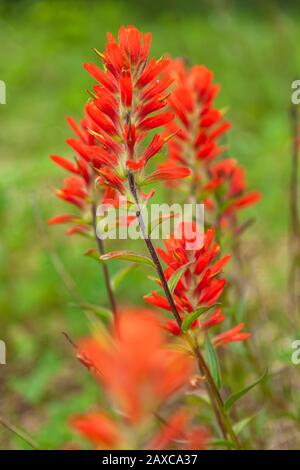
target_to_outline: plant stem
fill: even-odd
[[[298,193],[298,177],[299,157],[299,153],[298,149],[299,145],[298,117],[297,106],[291,103],[290,119],[291,119],[292,156],[290,180],[290,258],[289,285],[289,308],[290,316],[294,324],[296,324],[296,319],[300,309],[300,300],[299,296],[300,282],[300,227],[298,203],[299,198]]]
[[[204,358],[201,353],[199,346],[194,342],[188,333],[186,337],[195,355],[200,373],[206,377],[207,382],[206,384],[207,388],[215,415],[225,440],[229,436],[239,450],[240,446],[229,419],[224,409],[224,403]],[[133,174],[129,172],[128,177],[130,191],[138,208],[136,213],[143,238],[145,242],[150,255],[153,261],[170,307],[178,326],[181,327],[182,321],[165,277],[163,269],[151,240],[146,230],[145,224],[143,219],[135,182]]]
[[[224,437],[228,434],[230,438],[236,445],[237,449],[241,449],[239,442],[231,424],[230,420],[227,414],[224,409],[224,403],[221,395],[218,389],[212,376],[209,368],[202,354],[198,344],[196,343],[193,348],[197,359],[199,369],[206,378],[211,392],[210,394],[213,407],[215,402],[217,406],[217,412],[215,411],[216,416],[223,433]],[[223,432],[225,428],[225,433]]]
[[[0,424],[7,429],[20,438],[35,450],[40,450],[39,446],[38,446],[34,440],[23,431],[18,428],[4,419],[1,415],[0,418]]]
[[[136,188],[134,177],[132,173],[129,173],[128,176],[130,190],[138,209],[137,216],[142,235],[154,264],[160,279],[166,296],[170,306],[173,314],[179,326],[181,326],[181,320],[167,282],[160,262],[155,249],[150,238],[149,237],[145,226],[139,201],[137,193]]]
[[[116,321],[117,315],[117,306],[110,280],[110,277],[107,265],[103,262],[102,266],[105,282],[106,287],[111,307],[115,319]],[[92,215],[93,227],[96,240],[97,244],[98,250],[101,256],[105,254],[104,246],[103,242],[97,235],[97,230],[96,211],[96,207],[94,203],[92,205]]]

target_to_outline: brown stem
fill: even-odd
[[[291,319],[294,323],[300,308],[299,291],[300,277],[300,263],[299,259],[300,255],[300,228],[298,202],[299,198],[298,193],[298,177],[299,157],[299,153],[298,149],[299,145],[298,118],[298,111],[297,106],[292,104],[290,113],[291,125],[292,149],[291,148],[292,156],[290,182],[290,257],[289,280],[289,311]]]
[[[137,216],[139,224],[142,234],[150,255],[154,263],[165,293],[173,314],[176,320],[179,327],[181,327],[182,322],[171,293],[168,284],[164,275],[163,269],[160,262],[155,249],[149,236],[146,230],[138,197],[137,193],[133,174],[129,172],[128,177],[130,190],[138,209]]]
[[[117,314],[117,309],[116,302],[113,291],[111,286],[110,277],[107,265],[103,262],[102,266],[105,282],[106,287],[111,307],[113,314],[116,320]],[[94,203],[92,205],[92,213],[93,227],[96,240],[97,244],[98,250],[101,256],[105,254],[104,245],[102,240],[97,235],[96,207]]]
[[[201,374],[204,374],[207,380],[206,384],[214,412],[223,435],[226,440],[228,435],[239,449],[240,447],[238,441],[226,412],[224,410],[224,403],[208,367],[197,344],[194,344],[190,336],[186,335],[187,338],[197,359],[197,364]],[[155,249],[147,232],[143,218],[133,174],[129,172],[128,177],[130,191],[133,197],[137,207],[137,216],[142,235],[155,266],[171,310],[179,327],[181,327],[182,321],[171,293],[160,262]]]

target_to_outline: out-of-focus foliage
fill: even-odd
[[[288,202],[287,197],[290,144],[288,113],[292,80],[300,77],[299,29],[300,9],[291,2],[253,2],[254,8],[245,8],[242,2],[213,1],[197,2],[85,1],[31,1],[0,2],[0,79],[7,83],[7,104],[0,107],[0,149],[1,157],[0,202],[1,235],[0,254],[0,335],[7,343],[8,365],[0,368],[1,413],[31,432],[43,447],[57,447],[72,439],[67,423],[68,415],[79,412],[100,399],[100,394],[84,370],[75,362],[72,349],[60,333],[67,330],[73,338],[87,332],[87,319],[78,306],[78,300],[105,305],[106,298],[100,270],[95,263],[81,255],[91,244],[83,240],[63,237],[62,228],[48,229],[46,219],[57,213],[60,203],[53,197],[53,188],[60,183],[61,171],[49,162],[48,155],[54,153],[71,155],[63,141],[69,134],[64,117],[71,114],[78,118],[87,96],[86,90],[93,83],[80,64],[94,58],[92,47],[103,48],[106,30],[116,32],[120,25],[134,23],[140,30],[153,32],[152,54],[160,55],[164,51],[185,57],[192,63],[203,63],[215,72],[216,80],[223,85],[218,99],[219,107],[227,107],[228,115],[233,124],[229,139],[230,152],[247,170],[249,185],[262,193],[263,199],[255,208],[247,211],[247,216],[256,216],[255,226],[245,234],[245,257],[252,260],[249,266],[249,289],[256,293],[248,305],[232,306],[232,312],[241,320],[245,317],[252,330],[259,354],[254,360],[262,372],[267,366],[277,373],[285,364],[289,364],[292,335],[285,304],[286,274],[286,233],[288,222]],[[259,411],[249,404],[249,412],[260,413],[253,423],[258,440],[263,439],[267,422],[271,426],[269,446],[276,445],[276,424],[272,427],[270,419],[272,415],[296,418],[300,416],[300,403],[286,391],[286,407],[273,410],[262,402]],[[138,268],[119,288],[119,298],[139,304],[151,285]],[[235,349],[237,360],[229,381],[238,390],[252,381],[247,378],[254,372],[249,366],[242,368],[238,360],[243,353],[238,345]],[[0,429],[1,447],[24,447],[23,443]],[[257,280],[257,288],[252,286],[253,278]],[[291,439],[289,429],[285,439]]]

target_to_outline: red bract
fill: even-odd
[[[202,307],[212,307],[217,302],[223,291],[226,282],[225,278],[220,277],[220,273],[231,257],[228,255],[219,258],[220,252],[220,247],[214,240],[214,228],[209,229],[204,235],[202,248],[194,250],[186,249],[187,243],[186,233],[190,242],[190,233],[196,233],[196,226],[192,226],[191,229],[183,226],[179,231],[184,235],[180,238],[176,239],[175,235],[165,242],[166,250],[158,249],[158,253],[167,266],[164,271],[166,279],[169,280],[178,272],[183,268],[183,272],[175,287],[173,296],[177,309],[180,314],[182,320],[189,314]],[[225,317],[222,313],[221,308],[215,308],[210,312],[201,316],[201,319],[193,322],[193,327],[199,326],[201,330],[205,331],[214,326],[223,322]],[[144,297],[147,302],[170,312],[170,306],[165,297],[157,292],[152,291],[152,293]],[[233,341],[238,341],[248,338],[249,333],[243,333],[239,335],[232,334],[224,332],[224,336],[217,340],[218,345],[222,345]],[[172,333],[176,335],[181,334],[181,330],[177,323],[173,320],[169,320],[165,323],[165,327]],[[244,325],[240,324],[236,328],[240,331]]]
[[[110,154],[96,144],[95,138],[91,133],[98,129],[89,116],[87,105],[85,117],[78,126],[72,117],[67,119],[70,126],[75,133],[76,137],[68,138],[67,143],[74,152],[74,157],[73,162],[67,159],[58,155],[52,155],[51,158],[56,164],[73,175],[71,177],[65,178],[63,187],[57,191],[57,196],[67,202],[75,206],[79,209],[80,214],[65,214],[51,218],[48,222],[50,225],[62,223],[71,223],[76,225],[67,230],[68,236],[77,233],[85,233],[89,231],[92,221],[92,204],[96,206],[108,198],[111,204],[117,203],[116,192],[122,185],[111,184],[108,190],[104,186],[95,188],[95,183],[101,174],[101,171],[109,171],[109,167],[116,163]]]
[[[174,81],[174,89],[168,99],[168,104],[171,111],[175,114],[176,120],[166,125],[167,132],[177,132],[176,136],[168,145],[170,158],[173,160],[190,167],[199,165],[201,161],[209,161],[217,157],[221,153],[221,148],[218,142],[218,138],[226,132],[230,127],[230,123],[224,120],[222,113],[213,107],[213,101],[219,91],[219,86],[213,84],[213,73],[204,66],[200,65],[187,70],[181,60],[173,60],[170,64],[166,72]]]
[[[167,263],[167,267],[164,272],[167,280],[169,280],[175,272],[183,266],[187,266],[182,277],[181,277],[174,290],[174,296],[178,310],[184,314],[191,312],[201,306],[209,307],[217,301],[223,290],[226,280],[223,278],[218,278],[218,275],[229,259],[230,257],[226,256],[216,261],[220,251],[218,244],[213,241],[214,237],[214,228],[208,230],[204,236],[204,240],[203,247],[195,251],[186,249],[187,240],[185,236],[185,226],[182,231],[184,237],[176,239],[175,235],[165,242],[166,251],[159,249],[157,250],[161,258]],[[161,301],[161,296],[154,292],[151,296],[146,297],[146,300],[154,305],[160,306],[169,310],[169,307],[165,306],[165,300]],[[192,230],[197,230],[194,226]]]
[[[229,330],[214,337],[214,343],[216,347],[225,345],[232,342],[237,342],[245,340],[249,338],[250,334],[246,332],[244,332],[240,331],[244,328],[244,324],[240,322],[240,324]]]
[[[167,103],[168,88],[172,82],[171,78],[161,78],[161,74],[169,64],[169,60],[164,58],[156,59],[148,59],[151,40],[149,32],[144,35],[133,26],[122,27],[119,32],[117,41],[109,32],[106,50],[102,53],[96,51],[104,66],[104,72],[93,64],[84,64],[85,69],[101,84],[94,87],[94,100],[87,105],[87,112],[97,129],[92,132],[98,145],[111,155],[110,167],[111,173],[101,172],[101,183],[111,185],[113,172],[119,182],[116,188],[125,195],[126,177],[129,170],[136,173],[137,183],[142,184],[145,177],[143,170],[149,160],[159,152],[170,136],[163,137],[157,132],[148,146],[144,149],[139,145],[145,138],[150,130],[155,130],[170,123],[173,118],[173,113],[164,110]],[[182,178],[189,175],[189,171],[182,172],[180,168],[176,176],[171,172],[165,171],[159,175],[159,179]],[[155,176],[151,182],[156,180]]]
[[[168,142],[169,160],[162,165],[164,170],[172,169],[175,163],[190,168],[192,173],[190,191],[194,199],[199,202],[203,201],[209,210],[212,223],[221,228],[227,228],[235,217],[236,212],[241,209],[257,202],[260,198],[259,192],[247,192],[244,171],[233,159],[220,160],[223,148],[220,144],[220,138],[227,132],[231,125],[224,118],[222,112],[214,107],[214,101],[219,89],[218,85],[213,84],[213,73],[204,66],[195,66],[190,69],[186,68],[181,60],[172,60],[164,74],[174,80],[174,87],[168,99],[169,110],[175,114],[175,120],[165,126],[168,134],[174,132],[176,136]],[[186,186],[184,182],[170,183],[177,186],[182,185]]]
[[[209,169],[209,181],[203,188],[203,194],[206,196],[205,203],[208,210],[213,211],[218,207],[219,211],[217,218],[218,225],[223,229],[228,227],[232,222],[235,217],[238,210],[253,204],[260,200],[260,195],[257,191],[247,192],[246,187],[246,182],[244,169],[238,165],[236,161],[232,159],[225,159],[211,165]]]

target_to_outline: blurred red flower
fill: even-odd
[[[203,65],[192,66],[191,69],[186,68],[182,60],[178,59],[174,59],[170,61],[165,73],[174,83],[172,92],[168,98],[168,103],[170,111],[175,114],[175,120],[166,124],[167,133],[176,133],[176,137],[168,143],[169,155],[172,160],[189,167],[193,166],[202,161],[210,161],[216,158],[220,154],[222,149],[218,143],[219,137],[223,135],[231,126],[229,122],[224,120],[222,112],[214,108],[214,100],[219,90],[219,85],[213,84],[213,72]]]
[[[184,409],[179,409],[165,422],[160,432],[159,431],[150,444],[149,448],[158,450],[172,448],[177,440],[180,444],[180,449],[193,450],[195,449],[200,450],[204,450],[208,447],[211,436],[207,429],[207,428],[197,425],[192,426],[190,413]]]
[[[181,351],[175,348],[173,343],[167,342],[166,337],[153,311],[146,309],[131,309],[127,311],[122,311],[119,317],[117,326],[114,326],[110,335],[98,332],[96,337],[88,338],[80,342],[78,355],[79,359],[90,367],[105,388],[115,399],[119,407],[129,420],[133,422],[138,421],[154,410],[164,401],[181,387],[188,383],[193,368],[189,357]]]
[[[78,347],[78,357],[81,362],[90,369],[105,389],[108,401],[113,401],[119,413],[115,416],[104,412],[93,412],[73,417],[71,421],[73,428],[86,437],[99,448],[125,448],[133,443],[128,437],[133,434],[127,431],[129,426],[136,430],[132,433],[138,438],[139,434],[138,429],[143,429],[153,433],[153,415],[166,400],[188,385],[193,371],[192,359],[187,352],[176,346],[176,342],[167,340],[166,333],[161,327],[156,315],[153,311],[146,309],[131,309],[121,311],[117,327],[113,326],[110,335],[103,329],[95,332],[95,336],[81,341]],[[191,417],[187,411],[179,410],[171,418],[166,420],[162,428],[145,448],[164,448],[175,445],[175,441],[180,439],[182,448],[188,448],[192,445],[198,448],[204,448],[207,442],[208,432],[199,427],[190,427]]]
[[[175,115],[175,119],[165,125],[168,135],[173,133],[174,137],[167,144],[169,155],[169,160],[160,165],[166,171],[170,171],[174,165],[181,165],[191,170],[191,178],[187,181],[172,181],[166,183],[184,188],[189,185],[188,189],[193,199],[198,202],[203,201],[209,211],[207,218],[214,225],[223,229],[230,227],[236,229],[236,223],[235,216],[237,211],[255,203],[260,199],[260,195],[257,191],[247,192],[246,182],[244,170],[232,159],[221,160],[225,145],[220,145],[220,139],[231,127],[230,122],[224,119],[224,112],[215,108],[214,102],[220,87],[213,83],[214,73],[201,64],[188,69],[180,59],[170,60],[169,64],[164,72],[165,76],[173,80],[173,88],[168,98],[168,108]]]

